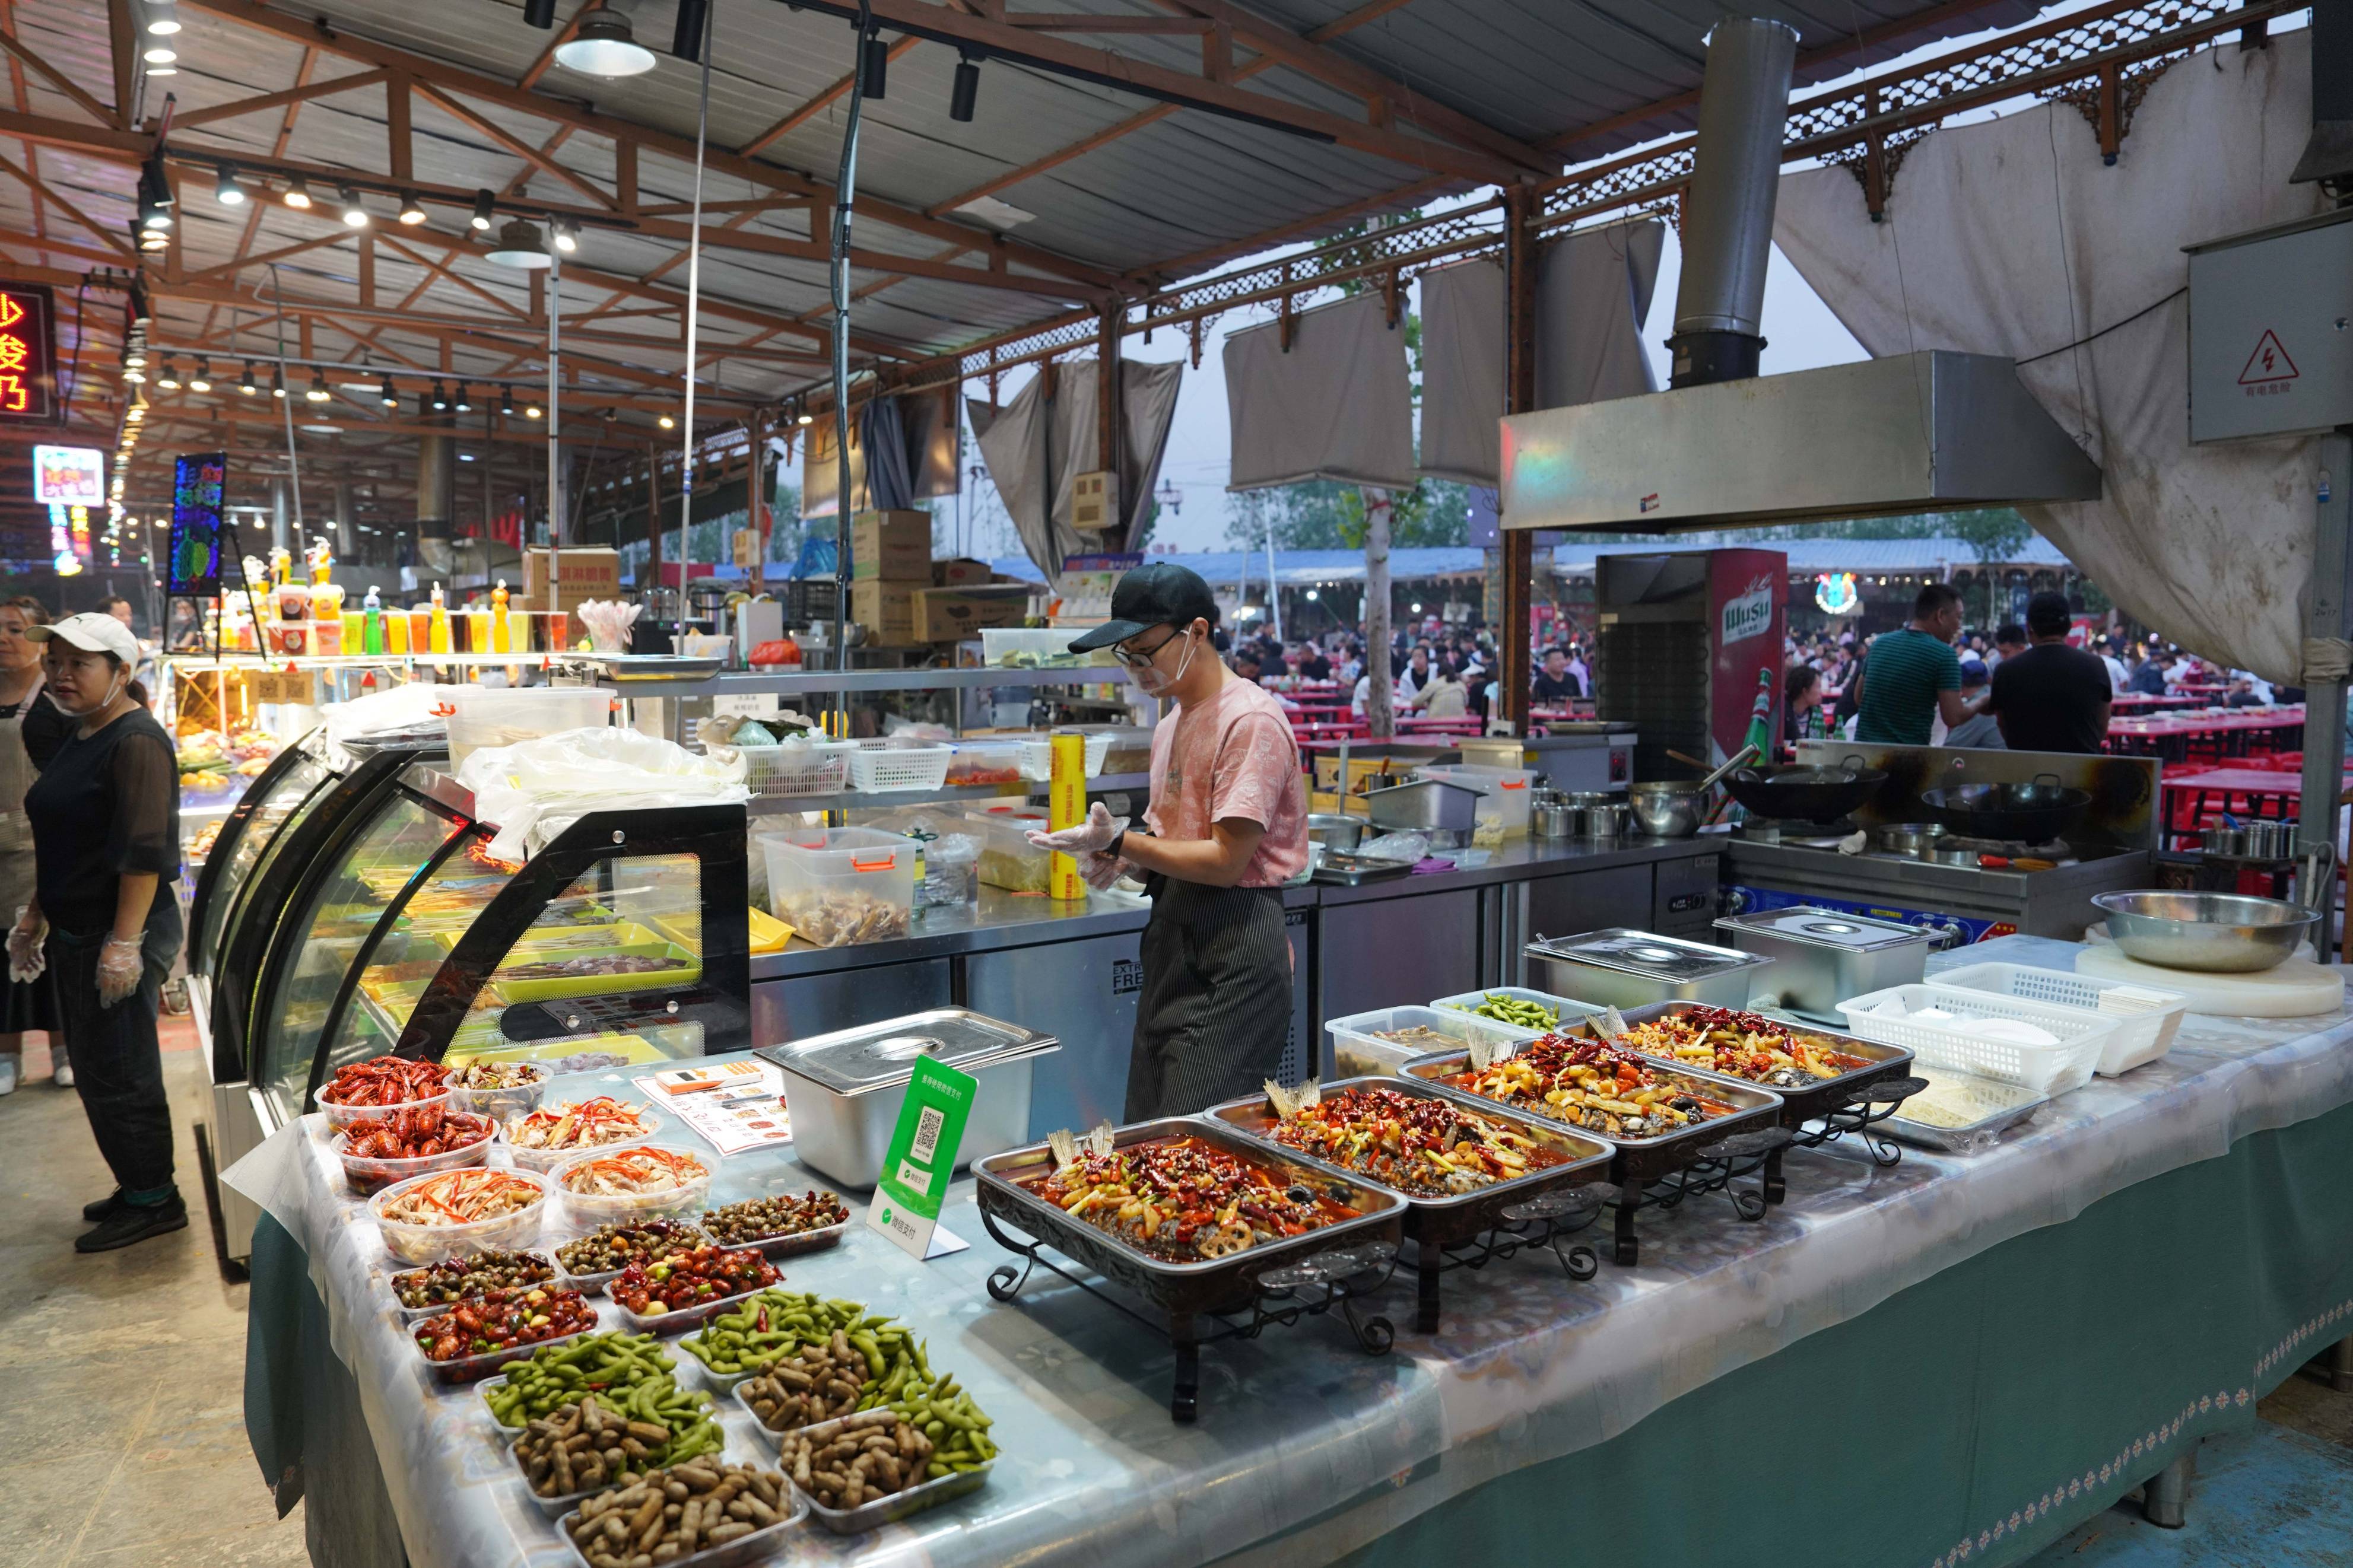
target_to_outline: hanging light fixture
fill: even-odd
[[[174,196],[159,153],[150,157],[142,165],[136,187],[140,228],[156,230],[171,227]]]
[[[177,34],[182,28],[173,0],[151,0],[145,30],[150,36],[167,37]]]
[[[577,250],[578,234],[577,226],[569,220],[558,219],[552,224],[552,237],[556,249],[567,255],[572,254]]]
[[[527,419],[537,420],[543,417],[543,410],[534,400],[526,404],[523,410],[524,416]]]
[[[283,399],[287,395],[283,378],[282,368],[274,365],[270,381],[270,391],[273,398]]]
[[[314,403],[325,403],[331,400],[332,395],[323,377],[323,372],[314,368],[313,382],[304,395],[306,400]]]
[[[451,405],[455,412],[461,413],[470,412],[473,406],[468,393],[466,384],[461,381],[457,384],[456,395]]]
[[[438,379],[433,383],[430,396],[430,407],[435,412],[443,412],[448,408],[448,402],[443,384]]]
[[[980,55],[965,51],[961,57],[953,77],[950,113],[951,121],[968,123],[974,120],[980,76],[979,66]]]
[[[656,59],[652,52],[636,42],[628,19],[597,0],[594,1],[575,21],[573,37],[554,47],[554,61],[568,69],[607,79],[626,78],[651,70]]]
[[[396,408],[398,405],[398,395],[391,377],[387,372],[381,380],[379,397],[381,405],[387,409]]]
[[[814,416],[804,407],[797,416],[796,424],[800,426],[808,426],[814,423]]]
[[[425,223],[427,216],[415,190],[410,189],[400,192],[397,221],[404,226],[414,226]]]
[[[224,163],[218,167],[216,180],[216,199],[221,205],[233,206],[244,205],[248,199],[246,191],[237,178],[234,163]]]
[[[513,218],[503,225],[492,247],[487,254],[488,259],[495,264],[524,269],[543,268],[550,266],[552,260],[538,229],[525,219]]]
[[[182,384],[178,376],[171,355],[166,354],[163,356],[161,371],[155,384],[161,389],[168,391],[180,389]]]
[[[886,84],[889,47],[877,32],[864,35],[861,46],[865,52],[863,97],[881,101],[886,95]]]
[[[176,51],[167,44],[155,44],[145,48],[142,53],[142,60],[152,68],[169,68],[174,65],[177,58]],[[177,74],[174,71],[151,71],[151,74]]]
[[[285,205],[297,210],[309,210],[313,204],[304,176],[295,175],[290,177],[282,197]]]
[[[370,219],[356,190],[347,183],[340,187],[338,194],[342,207],[342,218],[345,225],[355,229],[366,227]]]
[[[523,16],[527,25],[542,30],[551,29],[554,26],[554,0],[524,0]]]
[[[239,392],[241,395],[248,397],[257,396],[259,391],[252,362],[247,361],[244,365],[243,373],[239,384]]]
[[[494,195],[490,189],[478,189],[470,218],[470,227],[478,232],[488,232],[493,221]]]
[[[658,420],[659,427],[666,431],[676,428],[676,420],[671,415],[665,413],[659,416]]]
[[[196,363],[196,367],[187,384],[190,391],[200,394],[210,393],[213,384],[209,376],[208,359],[200,357]]]
[[[511,386],[501,386],[499,412],[502,417],[512,418],[516,412]]]
[[[671,51],[675,58],[690,63],[700,64],[707,24],[709,0],[680,0],[677,10]]]

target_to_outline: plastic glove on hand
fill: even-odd
[[[97,969],[97,991],[102,1008],[114,1005],[135,993],[139,987],[143,967],[141,945],[137,940],[126,942],[110,936],[103,944]]]
[[[1092,854],[1104,849],[1126,825],[1126,819],[1113,817],[1100,800],[1093,804],[1086,819],[1075,826],[1053,831],[1030,830],[1026,837],[1032,846],[1077,857]]]
[[[1119,879],[1130,869],[1128,863],[1121,857],[1095,852],[1081,863],[1082,875],[1089,886],[1098,890],[1109,890]]]
[[[37,978],[47,968],[44,946],[47,926],[46,920],[26,921],[29,910],[19,910],[17,921],[8,934],[6,944],[10,978],[20,984],[26,984]]]

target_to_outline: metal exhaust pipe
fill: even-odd
[[[1683,260],[1673,334],[1667,340],[1672,357],[1671,385],[1681,387],[1756,376],[1764,341],[1759,330],[1798,35],[1783,22],[1734,17],[1719,21],[1708,35],[1694,172],[1684,204]]]

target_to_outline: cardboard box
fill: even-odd
[[[887,581],[856,581],[851,587],[851,619],[864,628],[871,644],[902,646],[917,641],[913,621],[915,598],[924,591],[914,584]]]
[[[617,551],[608,548],[588,547],[556,550],[542,547],[523,551],[524,579],[519,608],[569,611],[590,600],[615,600],[620,597],[620,558]],[[549,598],[551,581],[555,597]]]
[[[985,584],[994,580],[992,569],[987,562],[966,558],[950,558],[932,561],[931,565],[931,583],[935,587],[960,587]]]
[[[913,595],[914,639],[920,642],[954,641],[971,637],[982,628],[1019,626],[1029,612],[1029,590],[1022,584],[997,588],[930,588],[917,590]]]
[[[925,585],[931,584],[931,517],[928,512],[909,510],[860,512],[853,518],[851,536],[852,580],[857,581],[880,580]]]

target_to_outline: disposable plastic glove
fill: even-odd
[[[1080,863],[1083,879],[1096,890],[1108,890],[1129,868],[1128,863],[1121,857],[1102,853],[1093,853]]]
[[[97,969],[97,992],[102,1007],[110,1007],[122,1001],[137,991],[141,981],[143,964],[140,942],[135,939],[128,942],[110,936],[102,946]]]
[[[1127,818],[1114,818],[1101,801],[1096,801],[1083,822],[1071,827],[1052,831],[1030,830],[1026,837],[1032,846],[1077,857],[1089,856],[1105,849],[1126,826]]]
[[[46,921],[31,917],[30,906],[18,909],[16,924],[9,932],[6,942],[10,979],[21,984],[28,984],[44,973],[46,966],[44,945],[47,927]]]

